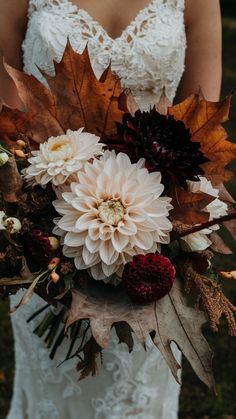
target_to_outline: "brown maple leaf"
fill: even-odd
[[[177,186],[172,186],[168,191],[167,195],[172,197],[172,202],[173,208],[170,213],[171,218],[175,220],[181,221],[183,224],[187,222],[190,225],[205,223],[209,220],[209,215],[204,209],[207,205],[215,199],[215,198],[211,196],[204,193],[194,193],[186,191]]]
[[[5,64],[7,71],[14,81],[20,98],[25,108],[25,112],[3,106],[0,116],[0,134],[8,144],[22,135],[26,136],[33,143],[42,143],[50,137],[63,134],[67,129],[76,130],[82,127],[87,131],[102,136],[105,132],[110,135],[115,128],[115,121],[121,121],[123,112],[120,108],[121,104],[126,110],[125,95],[122,91],[120,81],[112,72],[109,66],[98,81],[95,76],[91,66],[87,48],[80,55],[73,50],[68,42],[60,63],[55,63],[55,76],[50,76],[43,72],[42,73],[46,80],[50,89],[42,84],[34,77],[17,70]]]
[[[142,305],[131,302],[124,291],[115,288],[113,289],[105,287],[99,288],[91,283],[85,293],[74,290],[72,292],[72,303],[67,322],[66,327],[67,328],[79,319],[89,319],[93,336],[100,347],[105,348],[108,346],[112,327],[114,324],[122,322],[128,325],[132,330],[145,349],[146,349],[146,340],[151,333],[154,343],[161,352],[177,381],[179,380],[178,375],[178,370],[180,367],[173,354],[170,344],[174,341],[189,361],[196,373],[203,382],[211,388],[214,388],[214,381],[211,368],[212,357],[212,353],[205,339],[201,333],[201,328],[206,320],[205,315],[201,312],[187,306],[185,298],[183,294],[180,281],[176,279],[175,283],[169,295],[154,303]],[[130,339],[130,333],[128,328],[126,338],[123,332],[122,341],[126,341],[130,349],[132,348],[132,342]]]
[[[182,120],[186,126],[191,132],[193,141],[198,141],[201,145],[201,149],[204,154],[210,161],[202,165],[206,176],[213,184],[215,186],[222,182],[230,179],[232,175],[230,171],[224,168],[236,157],[236,144],[233,143],[227,140],[227,133],[221,124],[228,120],[231,96],[226,97],[223,101],[217,102],[210,102],[204,99],[201,94],[192,95],[179,104],[168,108],[168,114],[173,116],[178,120]]]

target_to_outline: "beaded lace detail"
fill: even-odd
[[[16,372],[12,405],[7,419],[130,419],[177,419],[179,387],[174,380],[159,351],[149,341],[147,354],[135,339],[135,350],[130,355],[125,344],[118,344],[116,336],[113,332],[108,350],[104,350],[104,358],[98,375],[79,382],[75,367],[76,360],[69,361],[57,367],[65,354],[67,345],[63,344],[54,361],[49,359],[49,353],[42,340],[31,332],[38,323],[38,319],[26,325],[27,318],[45,303],[35,295],[27,306],[20,308],[12,317],[15,340]],[[153,0],[143,9],[136,16],[117,38],[112,39],[101,25],[92,18],[85,10],[81,9],[68,0],[29,0],[28,27],[23,47],[24,70],[45,82],[37,66],[50,74],[54,73],[53,60],[60,61],[68,36],[75,51],[82,52],[88,43],[90,57],[95,74],[98,78],[110,62],[113,70],[120,78],[124,88],[130,88],[141,108],[146,109],[158,100],[163,87],[172,101],[184,69],[184,62],[186,42],[183,14],[184,8],[184,0]],[[17,295],[11,298],[11,303],[16,305],[22,294],[20,290]]]

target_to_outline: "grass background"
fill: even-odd
[[[204,331],[210,343],[215,349],[214,368],[217,386],[218,396],[216,397],[210,393],[207,389],[195,376],[187,362],[183,360],[183,383],[180,401],[180,408],[179,419],[232,419],[236,418],[236,399],[235,395],[236,383],[235,357],[236,355],[236,339],[227,336],[222,328],[217,336],[213,334],[208,330]],[[8,313],[8,301],[0,301],[0,394],[0,419],[5,419],[8,410],[12,392],[12,385],[14,373],[14,360],[13,341],[10,323]],[[221,2],[223,17],[223,61],[224,65],[223,76],[222,97],[236,88],[236,0],[222,0]],[[226,126],[232,140],[236,138],[236,99],[233,97],[232,104],[230,121]],[[232,300],[236,305],[236,284],[229,282],[225,284],[226,291]],[[231,191],[236,198],[236,180],[230,184]],[[236,170],[236,163],[233,168]]]

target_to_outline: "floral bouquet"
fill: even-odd
[[[14,81],[24,108],[21,112],[3,105],[0,115],[1,150],[0,155],[0,293],[7,296],[23,287],[25,293],[18,306],[26,304],[35,292],[47,302],[47,306],[56,306],[58,310],[47,310],[44,318],[36,330],[39,336],[44,336],[52,357],[65,338],[70,342],[65,359],[78,356],[78,368],[82,378],[96,373],[96,360],[108,343],[113,326],[121,343],[125,342],[132,352],[134,334],[145,348],[149,335],[162,354],[176,379],[179,366],[169,345],[174,341],[189,361],[199,378],[210,387],[215,388],[211,367],[212,353],[200,329],[207,319],[215,332],[223,315],[226,319],[230,335],[236,335],[235,308],[224,295],[220,281],[222,271],[233,272],[236,268],[235,257],[236,213],[233,200],[223,183],[231,178],[232,173],[225,168],[236,155],[236,144],[229,142],[221,123],[227,120],[230,98],[218,103],[207,102],[201,93],[189,97],[182,103],[171,107],[163,91],[160,101],[148,111],[141,112],[130,92],[123,92],[119,81],[108,68],[98,81],[92,70],[87,49],[81,55],[74,52],[68,42],[61,63],[55,63],[55,77],[43,73],[47,87],[34,78],[6,65],[7,70]],[[223,237],[220,224],[227,233]]]

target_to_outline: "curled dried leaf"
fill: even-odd
[[[3,196],[3,198],[6,202],[13,203],[18,201],[19,194],[20,194],[23,183],[22,177],[18,171],[15,159],[12,155],[7,162],[6,164],[1,167],[0,168],[0,190]]]

